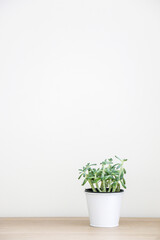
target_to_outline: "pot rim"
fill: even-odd
[[[88,194],[117,194],[120,193],[118,194],[124,193],[124,190],[122,189],[121,188],[119,192],[93,192],[91,188],[87,188],[87,190],[86,188],[84,192]]]

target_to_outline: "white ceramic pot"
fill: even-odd
[[[115,227],[119,225],[120,212],[122,195],[123,195],[123,190],[120,191],[122,192],[106,193],[95,193],[91,191],[89,190],[91,189],[87,189],[85,190],[87,201],[89,214],[90,220],[90,225],[94,227]]]

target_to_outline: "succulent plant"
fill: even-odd
[[[93,192],[119,192],[121,187],[126,188],[126,183],[124,177],[126,173],[126,171],[124,167],[123,168],[124,162],[128,160],[127,159],[123,159],[123,160],[116,156],[114,157],[119,161],[115,163],[114,164],[114,160],[112,158],[106,159],[102,162],[100,164],[100,168],[95,168],[94,166],[98,165],[96,164],[92,164],[88,163],[81,169],[79,169],[79,180],[82,176],[84,179],[82,185],[84,185],[88,182],[89,183],[91,187]]]

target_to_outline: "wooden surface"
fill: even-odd
[[[52,240],[50,239],[57,240],[160,240],[160,218],[121,218],[120,222],[120,226],[115,228],[94,228],[89,226],[89,220],[86,218],[0,218],[0,240]]]

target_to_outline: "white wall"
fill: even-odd
[[[0,148],[0,217],[25,216],[87,216],[87,210],[83,188],[77,179],[78,173],[77,169],[87,162],[101,162],[104,158],[116,155],[129,159],[127,166],[127,189],[123,200],[122,216],[153,217],[160,217],[160,80],[160,2],[155,0],[125,0],[105,1],[85,0],[81,1],[69,0],[40,0],[16,1],[0,0],[0,7]]]

